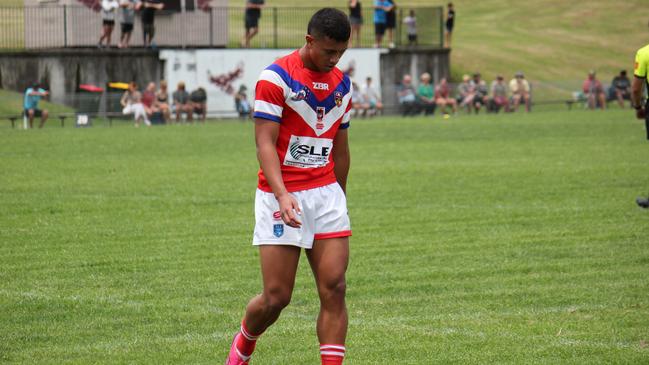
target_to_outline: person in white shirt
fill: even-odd
[[[366,83],[363,88],[363,96],[366,102],[369,103],[369,115],[377,115],[382,112],[383,106],[381,99],[380,93],[375,90],[371,85],[372,81],[372,78],[368,76],[366,79]]]
[[[101,3],[102,27],[102,33],[98,43],[98,47],[100,48],[104,45],[102,44],[105,40],[105,46],[110,48],[111,42],[111,38],[115,23],[116,9],[118,9],[120,6],[117,0],[102,0]]]

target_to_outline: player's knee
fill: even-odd
[[[339,279],[330,281],[321,285],[320,289],[321,295],[325,300],[340,300],[344,299],[346,291],[346,283],[343,277]]]
[[[278,312],[288,306],[291,300],[291,293],[287,291],[283,290],[272,290],[264,294],[265,300],[265,305],[268,311],[274,312]]]

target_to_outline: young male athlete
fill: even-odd
[[[324,8],[315,13],[308,24],[306,43],[302,48],[278,60],[263,71],[257,84],[254,108],[256,146],[260,166],[258,187],[255,202],[255,226],[253,244],[259,247],[263,285],[263,292],[251,299],[246,308],[240,331],[236,334],[225,365],[248,365],[258,337],[278,319],[281,311],[290,301],[301,251],[304,248],[315,278],[321,304],[317,324],[322,365],[342,365],[345,352],[344,344],[347,330],[347,312],[345,304],[345,275],[349,257],[348,238],[351,234],[350,222],[347,212],[345,190],[350,161],[348,138],[352,92],[350,79],[335,67],[347,48],[351,28],[347,15],[333,8]]]

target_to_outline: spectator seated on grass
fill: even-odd
[[[177,86],[177,90],[173,92],[172,96],[175,113],[176,117],[175,119],[177,124],[181,119],[182,113],[186,114],[187,121],[190,122],[193,120],[193,109],[192,104],[190,100],[189,95],[185,88],[185,83],[181,81]]]
[[[497,75],[495,80],[492,83],[490,88],[491,94],[491,99],[489,100],[488,111],[498,113],[503,108],[505,112],[509,112],[509,102],[507,94],[507,86],[502,75]]]
[[[431,83],[431,76],[427,71],[420,76],[420,84],[418,88],[417,95],[417,101],[419,105],[423,110],[426,115],[430,115],[434,114],[436,106],[435,102],[434,89]]]
[[[447,107],[450,105],[454,114],[456,114],[457,110],[457,106],[456,99],[452,98],[450,94],[450,87],[446,79],[447,78],[441,78],[435,89],[435,100],[437,107],[439,107],[444,116],[448,116]]]
[[[458,94],[457,96],[458,104],[462,107],[466,108],[467,112],[470,113],[472,108],[474,104],[473,102],[475,97],[475,87],[469,75],[464,74],[463,77],[462,83],[459,84],[457,90]]]
[[[523,102],[525,105],[527,113],[531,111],[531,90],[529,82],[525,78],[524,73],[519,71],[515,75],[514,79],[509,82],[509,87],[511,95],[511,99],[510,103],[512,106],[512,111],[517,111],[520,103]]]
[[[123,108],[122,112],[125,115],[133,114],[135,122],[135,127],[139,127],[141,119],[147,126],[151,126],[151,123],[149,119],[144,106],[142,103],[142,95],[137,89],[137,85],[135,82],[131,82],[127,91],[123,95],[120,101]]]
[[[606,99],[603,86],[599,80],[597,80],[595,70],[589,71],[587,79],[584,82],[582,86],[582,91],[587,101],[589,109],[594,109],[598,107],[602,109],[606,109]]]
[[[398,101],[400,106],[402,116],[413,116],[419,114],[419,106],[417,100],[417,96],[414,88],[412,84],[412,78],[409,74],[405,74],[402,79],[402,82],[398,85],[397,90]]]
[[[205,123],[207,108],[206,103],[207,97],[205,89],[201,87],[193,91],[190,95],[190,99],[193,109],[193,113],[197,114],[201,121]]]
[[[41,121],[38,128],[42,128],[47,120],[49,114],[48,110],[44,109],[42,110],[38,108],[38,104],[41,98],[49,95],[49,92],[42,88],[40,86],[38,83],[34,83],[33,85],[25,90],[24,99],[24,115],[28,120],[29,124],[29,128],[33,128],[33,121],[35,117],[40,117]]]
[[[481,79],[481,74],[477,71],[473,76],[472,82],[474,87],[474,92],[475,92],[473,100],[473,107],[477,115],[483,106],[487,106],[489,100],[488,95],[489,90],[487,85],[485,81]]]
[[[363,94],[356,83],[352,81],[352,110],[353,108],[352,116],[356,117],[357,116],[365,117],[370,107],[369,103],[365,99]]]
[[[367,77],[366,84],[363,89],[363,96],[369,105],[368,115],[370,116],[382,114],[383,106],[380,94],[372,85],[372,81],[371,77]]]
[[[621,70],[619,75],[614,77],[608,90],[607,101],[617,100],[618,104],[620,108],[624,108],[624,100],[630,100],[631,92],[631,82],[627,76],[626,70]]]
[[[244,84],[240,85],[238,92],[235,95],[235,107],[238,113],[240,118],[243,119],[249,118],[252,116],[251,111],[251,107],[250,103],[247,98],[247,88]]]

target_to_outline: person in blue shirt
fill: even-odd
[[[25,93],[24,102],[24,113],[28,119],[30,128],[33,128],[33,123],[34,117],[41,117],[41,122],[39,128],[43,127],[47,119],[49,114],[47,110],[42,110],[38,109],[38,104],[41,98],[49,95],[49,92],[44,89],[40,87],[38,83],[36,83],[30,87],[26,89]]]
[[[394,6],[390,1],[386,0],[374,0],[374,13],[375,35],[375,42],[374,47],[377,48],[381,47],[382,40],[386,30],[387,26],[387,12],[391,11]]]

